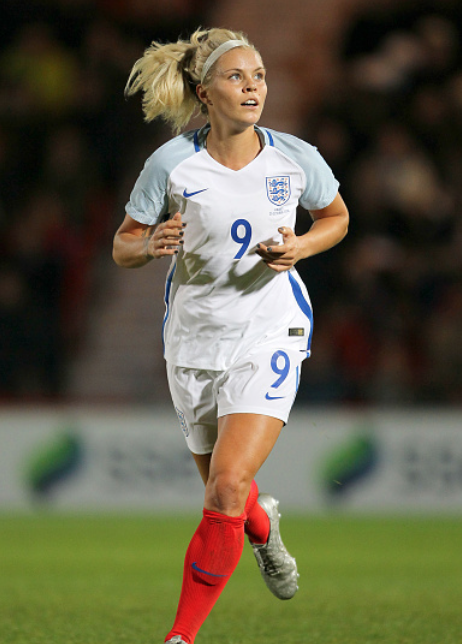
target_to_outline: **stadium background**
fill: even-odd
[[[157,262],[140,271],[121,271],[111,260],[111,239],[124,214],[124,205],[145,158],[171,135],[162,123],[144,124],[138,99],[124,100],[123,91],[129,68],[153,38],[164,41],[188,34],[199,25],[224,25],[245,31],[257,45],[269,70],[269,97],[262,124],[301,136],[317,146],[337,175],[352,217],[349,236],[338,248],[298,266],[313,299],[315,322],[312,358],[306,362],[294,415],[294,433],[316,442],[324,430],[325,444],[313,486],[339,481],[343,490],[360,490],[355,509],[384,463],[389,483],[396,462],[405,480],[427,481],[433,496],[415,501],[410,491],[403,506],[438,507],[462,508],[462,416],[462,288],[462,183],[462,8],[457,0],[377,0],[373,6],[365,0],[288,0],[283,4],[261,0],[224,2],[201,0],[135,1],[95,0],[2,0],[0,37],[0,441],[3,466],[0,506],[28,507],[38,495],[48,505],[109,505],[84,465],[103,453],[89,440],[125,419],[103,451],[123,468],[146,471],[152,486],[133,489],[120,506],[164,506],[164,492],[157,486],[166,468],[158,446],[165,431],[180,464],[185,458],[183,441],[169,402],[160,342],[165,265]],[[387,488],[388,508],[403,505],[402,489]],[[319,509],[323,504],[289,496],[293,507]],[[137,430],[143,434],[136,455],[132,447]],[[289,450],[280,454],[287,463],[295,458]],[[88,492],[70,493],[72,482]],[[312,466],[303,460],[300,471]]]
[[[161,123],[148,126],[142,122],[139,98],[124,101],[123,90],[130,66],[152,39],[170,40],[201,26],[221,25],[244,30],[259,47],[269,70],[270,92],[262,124],[299,135],[317,146],[336,172],[352,218],[349,237],[337,248],[300,266],[314,302],[313,356],[305,364],[299,396],[289,424],[259,476],[259,484],[280,498],[285,542],[298,561],[301,588],[292,602],[278,602],[264,589],[248,545],[236,571],[200,632],[200,644],[242,644],[257,640],[270,644],[460,644],[462,629],[462,338],[462,226],[460,212],[462,193],[462,6],[459,0],[169,0],[1,0],[0,17],[0,641],[9,644],[116,644],[161,642],[174,616],[185,550],[201,513],[202,487],[186,448],[167,393],[160,339],[165,264],[155,263],[140,271],[124,271],[111,263],[111,243],[131,187],[147,155],[171,135]]]

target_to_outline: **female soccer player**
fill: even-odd
[[[171,644],[191,644],[238,563],[247,534],[267,587],[280,599],[290,599],[297,591],[297,567],[280,538],[278,502],[268,494],[259,494],[254,477],[270,453],[288,417],[297,392],[302,360],[309,355],[312,330],[312,311],[307,291],[294,267],[297,262],[335,246],[347,233],[348,211],[338,191],[338,182],[315,148],[293,136],[257,127],[267,97],[266,72],[260,55],[243,34],[223,29],[197,30],[188,41],[162,45],[155,41],[134,66],[127,84],[127,94],[143,91],[143,109],[148,122],[160,115],[180,132],[199,106],[207,121],[203,128],[178,135],[153,153],[146,163],[132,191],[123,222],[114,237],[114,262],[123,267],[142,267],[154,259],[171,257],[165,292],[166,312],[162,331],[170,392],[187,442],[205,485],[203,517],[186,552],[182,589],[175,621],[165,640]],[[300,204],[311,213],[313,223],[306,234],[295,236],[296,207]]]

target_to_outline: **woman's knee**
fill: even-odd
[[[210,510],[233,516],[239,516],[244,510],[245,504],[250,490],[251,478],[247,477],[244,473],[236,471],[228,471],[224,472],[216,473],[211,472],[207,483],[205,497],[205,507]]]

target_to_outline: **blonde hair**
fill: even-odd
[[[148,123],[160,115],[177,133],[187,125],[198,109],[206,116],[208,108],[197,98],[196,87],[201,81],[201,74],[204,63],[214,50],[228,40],[241,40],[243,46],[256,50],[243,33],[220,28],[199,29],[194,32],[188,41],[179,40],[175,43],[162,44],[155,41],[145,51],[143,56],[133,66],[125,88],[125,95],[130,96],[139,91],[143,92],[142,105],[145,119]],[[202,81],[205,86],[210,82],[215,64],[213,64]]]

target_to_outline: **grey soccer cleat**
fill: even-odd
[[[165,642],[165,644],[188,644],[179,636],[173,636],[173,637]]]
[[[299,576],[297,569],[296,561],[288,552],[282,541],[279,530],[279,523],[280,515],[278,511],[279,502],[268,494],[263,493],[258,496],[258,502],[270,519],[270,531],[267,543],[262,545],[251,543],[253,551],[263,578],[268,588],[277,598],[284,600],[292,598],[298,589],[297,581]]]

